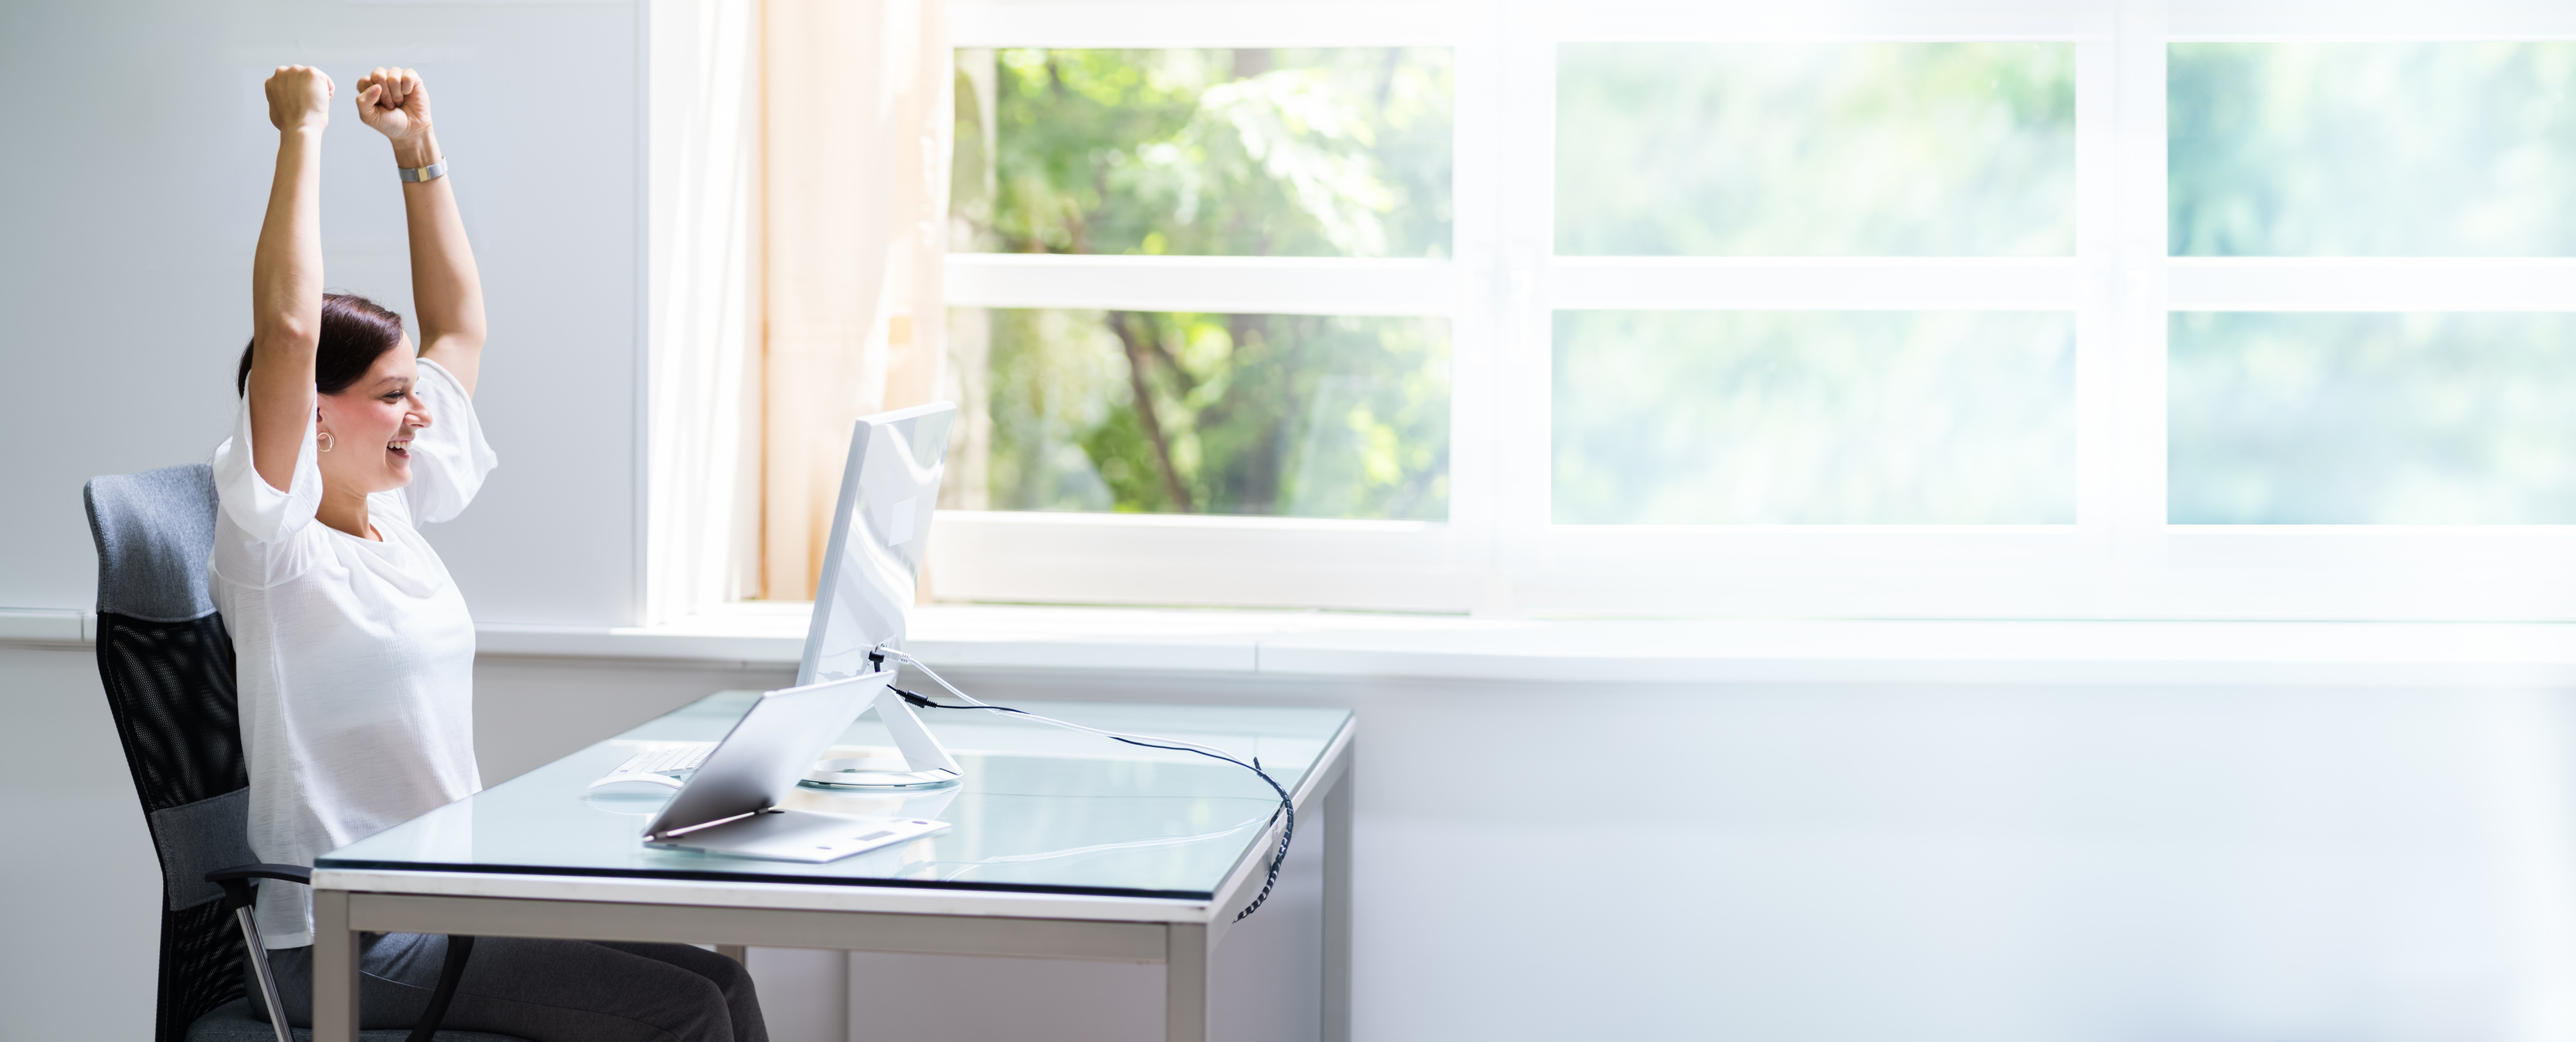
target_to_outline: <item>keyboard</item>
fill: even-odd
[[[692,743],[647,751],[636,754],[613,771],[590,784],[591,789],[622,782],[641,782],[675,788],[683,784],[672,775],[694,770],[702,765],[714,747],[714,743]]]
[[[647,773],[662,773],[693,770],[701,766],[714,747],[714,743],[692,743],[637,753],[611,773],[618,774]]]

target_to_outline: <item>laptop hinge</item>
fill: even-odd
[[[692,825],[651,834],[648,838],[658,841],[666,840],[693,832],[740,820],[771,811],[772,807],[763,807],[756,810]]]

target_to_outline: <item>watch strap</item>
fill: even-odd
[[[398,175],[404,183],[418,183],[430,181],[444,175],[447,171],[448,161],[443,158],[427,166],[418,168],[398,168]]]

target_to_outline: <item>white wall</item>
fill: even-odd
[[[0,645],[0,793],[0,870],[0,923],[22,943],[0,945],[0,1001],[15,1004],[27,1014],[0,1031],[8,1039],[151,1039],[154,1023],[154,974],[163,891],[155,855],[96,672],[95,659],[84,649],[43,650]]]
[[[1036,696],[1354,706],[1361,716],[1355,852],[1357,1037],[1367,1042],[1427,1039],[1701,1038],[2059,1042],[2069,1039],[2559,1040],[2576,1035],[2576,692],[2492,689],[1642,686],[1272,680],[961,672],[951,678],[995,700]],[[148,1024],[156,875],[86,650],[0,649],[0,790],[29,797],[0,802],[0,920],[14,929],[0,973],[9,1038],[138,1037]],[[849,1039],[1148,1038],[1158,988],[1148,969],[1040,966],[758,952],[754,962],[788,1042],[825,1042],[840,1002],[868,1017]],[[775,670],[492,658],[478,665],[478,737],[488,780],[497,780],[711,689],[778,683]],[[1296,891],[1259,945],[1228,946],[1216,969],[1231,1041],[1301,1037],[1313,896]]]
[[[638,9],[625,3],[499,4],[147,0],[143,2],[0,4],[0,141],[0,350],[0,446],[0,608],[79,608],[93,604],[94,562],[78,496],[87,477],[202,460],[229,431],[234,366],[249,332],[249,268],[274,152],[259,83],[276,64],[318,64],[344,86],[326,141],[322,215],[327,285],[372,295],[410,314],[401,204],[388,147],[355,118],[345,87],[378,63],[421,69],[486,285],[493,338],[476,404],[503,464],[469,515],[429,531],[482,621],[599,624],[628,622],[635,600],[639,246]]]
[[[2113,687],[1611,686],[1384,681],[1332,683],[989,673],[951,677],[992,699],[1035,696],[1352,705],[1360,714],[1355,859],[1355,1036],[1364,1040],[1638,1038],[2060,1042],[2070,1039],[2551,1039],[2576,1037],[2576,700],[2568,691]]]

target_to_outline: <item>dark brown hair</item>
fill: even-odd
[[[315,362],[316,391],[326,395],[341,393],[365,375],[379,357],[404,343],[404,326],[399,315],[360,295],[341,293],[323,294]],[[242,354],[236,377],[237,395],[246,395],[247,379],[252,367],[254,342]]]

